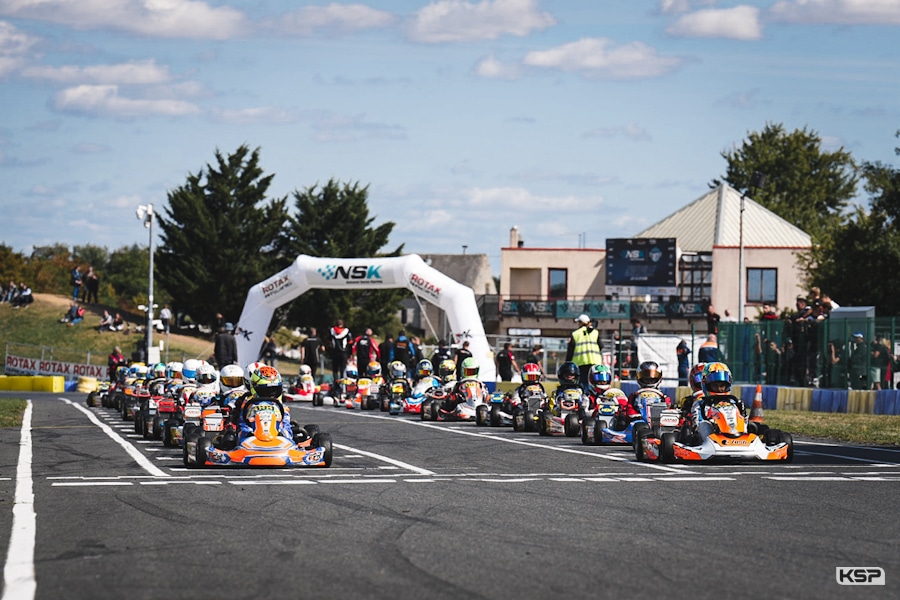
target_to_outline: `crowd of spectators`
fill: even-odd
[[[9,305],[16,309],[21,308],[27,308],[34,300],[31,288],[24,282],[17,284],[12,279],[7,286],[0,285],[0,303]]]

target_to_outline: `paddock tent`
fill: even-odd
[[[473,290],[448,277],[425,263],[419,255],[382,258],[319,258],[301,254],[289,267],[250,288],[238,323],[239,331],[237,338],[239,364],[245,365],[258,359],[264,339],[275,309],[291,301],[310,289],[365,289],[374,287],[391,288],[408,288],[418,297],[443,309],[446,313],[454,338],[460,342],[468,340],[473,355],[481,365],[480,378],[485,381],[496,381],[496,372],[493,353],[487,340],[477,307]]]

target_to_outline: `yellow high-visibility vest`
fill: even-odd
[[[585,327],[581,327],[573,332],[572,337],[575,343],[572,361],[578,366],[602,364],[602,358],[599,346],[599,338],[600,334],[598,330],[594,329],[589,330]]]

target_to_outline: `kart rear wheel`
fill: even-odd
[[[525,412],[521,409],[516,409],[513,413],[513,430],[516,432],[520,432],[524,431],[525,423]]]
[[[603,429],[608,427],[609,423],[605,420],[597,420],[595,426],[593,434],[594,436],[593,441],[593,445],[600,446],[604,444]]]
[[[633,447],[637,461],[645,461],[645,455],[643,443],[643,439],[648,436],[651,432],[650,428],[645,423],[641,423],[634,426],[632,431]]]
[[[194,467],[204,467],[207,460],[208,451],[212,446],[211,440],[205,436],[201,436],[197,441],[195,453],[195,462]]]
[[[191,455],[191,445],[196,447],[199,443],[201,436],[196,433],[192,432],[185,435],[182,448],[182,456],[184,465],[188,467],[194,467],[198,466],[195,462],[197,454],[195,450],[193,455]]]
[[[486,426],[489,416],[489,408],[485,405],[480,405],[476,407],[475,422],[477,426]]]
[[[152,439],[157,440],[162,439],[162,434],[165,423],[165,419],[157,414],[153,421],[151,435]]]
[[[133,425],[134,433],[138,434],[142,434],[142,416],[141,412],[137,412],[134,417],[134,421]]]
[[[765,439],[766,432],[770,429],[768,425],[761,423],[750,422],[748,430],[752,433],[754,433],[759,437]]]
[[[499,406],[493,406],[490,411],[489,418],[489,423],[492,427],[496,427],[501,426],[502,422],[501,412]]]
[[[524,432],[535,432],[535,413],[532,411],[526,410],[524,416]]]
[[[146,420],[146,418],[141,418],[141,434],[144,439],[149,439],[151,435],[152,431],[151,427],[151,423]]]
[[[596,419],[589,417],[582,421],[581,428],[581,437],[583,445],[594,445],[593,433],[596,428]]]
[[[662,433],[660,448],[660,462],[665,463],[675,463],[675,457],[674,450],[675,432],[668,432],[663,434]]]
[[[317,432],[312,441],[312,447],[324,447],[325,449],[323,455],[324,467],[330,467],[333,460],[333,445],[331,436],[329,433]]]
[[[306,431],[310,438],[314,437],[315,435],[320,433],[320,429],[319,425],[315,424],[308,424],[302,427]]]
[[[564,430],[566,437],[574,437],[578,436],[580,429],[579,417],[577,413],[570,413],[566,415],[564,422]]]
[[[90,392],[86,398],[86,402],[87,406],[91,408],[95,406],[96,392]]]
[[[543,412],[538,414],[538,431],[541,436],[547,436],[551,435],[551,423],[552,417],[549,413]]]
[[[780,437],[781,442],[787,443],[787,455],[783,462],[791,463],[793,461],[794,453],[794,445],[791,433],[783,432],[782,430]]]
[[[429,406],[430,420],[435,421],[439,421],[440,407],[440,401],[434,399]]]
[[[178,425],[173,419],[168,419],[170,420],[165,421],[162,433],[162,438],[164,447],[174,447],[177,445],[173,437],[172,433],[173,429]]]

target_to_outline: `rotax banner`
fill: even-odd
[[[62,376],[69,380],[79,377],[86,377],[105,378],[107,374],[107,367],[103,366],[58,361],[24,357],[7,354],[5,362],[5,374],[10,375],[47,375]]]

